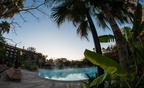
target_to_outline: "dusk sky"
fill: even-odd
[[[83,58],[84,56],[83,54],[85,49],[87,49],[92,50],[94,47],[93,41],[91,33],[89,33],[89,40],[88,42],[85,38],[81,39],[80,35],[77,35],[76,30],[76,28],[69,22],[64,23],[59,29],[56,24],[52,19],[48,17],[43,15],[44,14],[38,13],[36,11],[36,16],[40,19],[38,20],[31,15],[29,14],[22,14],[26,21],[28,21],[29,22],[24,22],[20,15],[17,15],[13,18],[15,18],[15,20],[21,27],[16,26],[14,29],[15,31],[14,33],[13,28],[8,34],[4,34],[4,37],[12,39],[14,41],[20,44],[17,44],[17,47],[23,48],[23,45],[26,50],[29,47],[35,47],[37,52],[40,52],[45,55],[48,55],[48,59],[53,58],[66,58],[70,60],[79,60]],[[98,35],[111,34],[112,34],[112,31],[107,29],[105,31],[99,27],[97,25],[96,27],[98,34]],[[105,47],[105,48],[109,45],[113,44],[115,43],[101,43],[101,47]],[[9,40],[6,41],[9,43],[15,45],[15,43]],[[50,15],[50,13],[47,9],[48,14]]]

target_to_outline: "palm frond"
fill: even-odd
[[[86,21],[84,21],[80,23],[78,28],[77,29],[77,34],[81,34],[80,35],[82,39],[83,37],[87,39],[88,41],[88,31],[90,31],[89,28],[88,22]]]
[[[64,23],[67,18],[67,17],[69,13],[69,11],[66,7],[68,6],[66,4],[62,4],[56,7],[53,7],[52,9],[52,13],[51,18],[54,18],[54,22],[55,20],[58,25],[59,26],[63,23]]]
[[[102,12],[98,13],[95,14],[97,20],[97,24],[100,25],[98,26],[103,28],[103,29],[107,28],[110,29],[108,26],[107,22],[108,24],[108,22],[106,18]]]

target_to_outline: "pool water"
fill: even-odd
[[[86,74],[87,74],[92,77],[95,76],[96,76],[97,70],[97,68],[95,67],[90,67],[86,68],[74,68],[60,69],[39,69],[39,76],[45,78],[55,80],[71,81],[72,81],[87,80],[88,78]]]

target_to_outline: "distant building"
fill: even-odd
[[[16,59],[17,57],[18,48],[15,47],[17,46],[14,46],[6,44],[4,48],[5,50],[5,56],[8,58],[12,59]]]
[[[42,54],[42,53],[35,52],[29,51],[25,49],[23,48],[25,47],[21,48],[16,47],[16,45],[14,45],[6,44],[4,47],[4,54],[7,60],[13,63],[14,63],[16,59],[21,59],[23,61],[28,60],[32,60],[38,63],[39,62],[39,58],[40,60],[43,55]]]

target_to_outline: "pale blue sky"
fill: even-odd
[[[58,28],[54,21],[46,16],[42,15],[44,14],[37,13],[36,16],[39,17],[39,21],[29,14],[23,14],[23,15],[28,22],[24,22],[20,17],[21,16],[17,15],[14,17],[16,22],[18,22],[21,27],[18,27],[18,25],[15,29],[16,33],[16,35],[12,29],[9,34],[5,34],[3,35],[7,38],[13,39],[15,42],[19,43],[21,43],[16,46],[22,48],[24,45],[26,50],[29,47],[35,47],[37,52],[40,52],[44,54],[44,55],[48,55],[48,59],[53,58],[66,58],[70,60],[79,60],[83,58],[84,56],[83,54],[85,49],[87,49],[92,50],[94,47],[93,41],[91,33],[89,33],[89,41],[88,41],[85,39],[81,39],[79,35],[77,35],[75,27],[70,24],[72,23],[67,22],[63,24],[60,28]],[[103,31],[100,27],[96,26],[98,34],[99,35],[108,34],[112,34],[112,31],[108,30]],[[101,43],[101,47],[107,47],[108,45],[115,44],[113,43]],[[12,42],[8,40],[7,39],[8,43],[14,44],[16,44]]]
[[[63,24],[59,29],[57,26],[51,19],[45,19],[43,18],[39,20],[39,22],[33,18],[31,19],[33,20],[27,19],[30,22],[21,23],[21,28],[17,27],[15,28],[16,32],[16,35],[13,30],[9,32],[11,33],[3,35],[6,37],[14,40],[15,42],[19,43],[21,43],[16,46],[21,48],[25,45],[25,49],[29,47],[35,47],[37,52],[40,52],[44,54],[44,55],[48,55],[48,58],[60,58],[75,59],[80,59],[84,58],[83,53],[85,49],[89,49],[92,50],[94,46],[93,41],[91,35],[91,33],[89,33],[89,41],[88,41],[85,39],[81,39],[79,35],[77,35],[76,30],[77,29],[70,24],[71,23],[67,23]],[[100,29],[99,28],[98,33],[99,35],[109,33],[111,33],[111,31],[104,31]],[[102,47],[106,47],[108,45],[106,44],[102,44]],[[8,43],[15,44],[14,42],[8,41]],[[110,45],[112,44],[107,44]]]

